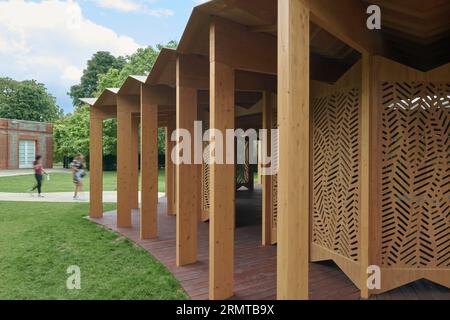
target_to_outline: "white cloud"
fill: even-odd
[[[130,12],[136,11],[140,8],[140,4],[136,1],[132,0],[97,0],[95,1],[100,7],[114,9],[119,11]]]
[[[62,78],[63,80],[67,80],[69,82],[75,83],[79,81],[83,74],[83,70],[72,65],[66,67],[65,68],[62,74]]]
[[[169,9],[159,8],[155,8],[155,9],[148,7],[148,3],[155,1],[153,0],[146,0],[148,1],[140,0],[93,0],[99,7],[111,9],[118,11],[125,12],[135,12],[147,14],[151,16],[158,17],[164,17],[171,16],[175,13]]]
[[[130,37],[116,34],[113,30],[97,24],[85,18],[78,3],[71,0],[45,0],[38,2],[33,2],[21,0],[0,1],[0,76],[10,76],[20,79],[34,78],[51,86],[62,85],[67,87],[78,82],[87,61],[98,50],[109,51],[115,55],[125,55],[133,53],[136,49],[142,46]]]

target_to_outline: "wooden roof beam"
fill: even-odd
[[[210,83],[209,78],[209,61],[207,57],[196,55],[186,55],[178,54],[178,56],[186,62],[186,66],[183,69],[184,76],[180,79],[182,86],[187,87],[195,88],[199,90],[209,90]],[[236,91],[241,92],[250,92],[255,91],[259,92],[263,91],[276,92],[277,86],[277,80],[275,76],[271,75],[245,71],[237,70],[235,79],[236,83]]]
[[[142,85],[151,97],[152,99],[152,104],[159,105],[168,106],[172,106],[176,105],[176,92],[173,88],[163,85],[152,86],[147,84],[142,84]]]
[[[249,27],[249,31],[253,32],[262,33],[276,34],[277,30],[277,25],[275,24],[271,24],[267,25],[264,25]]]
[[[241,70],[276,75],[277,73],[277,38],[267,34],[251,32],[244,26],[219,17],[213,17],[211,24],[211,37],[214,37],[215,46],[210,48],[210,61],[219,62],[228,65],[237,70]]]
[[[366,24],[368,17],[366,13],[367,5],[358,0],[342,0],[338,1],[332,0],[311,0],[307,1],[310,11],[311,21],[315,23],[347,44],[362,53],[367,52],[373,54],[379,54],[383,52],[382,38],[379,32],[369,30]]]
[[[141,94],[140,89],[141,84],[146,82],[147,77],[145,76],[140,76],[132,75],[128,77],[127,78],[121,87],[118,92],[118,94],[135,95],[139,95]]]
[[[177,55],[175,50],[167,48],[163,48],[160,53],[146,81],[146,84],[151,85],[166,85],[171,87],[175,87],[175,71],[176,59]]]
[[[133,114],[138,114],[141,112],[140,107],[140,96],[133,95],[119,94],[117,95],[117,99],[122,99],[122,101],[126,101],[126,105],[128,109],[128,112],[130,112]]]
[[[216,0],[214,1],[210,1],[197,7],[198,10],[214,15],[220,15],[225,18],[231,17],[237,22],[241,23],[245,22],[249,25],[263,25],[275,24],[277,19],[277,1],[275,0]]]
[[[182,72],[178,80],[181,87],[200,89],[209,89],[209,61],[206,57],[198,55],[182,54],[178,54],[178,58],[181,62],[183,66],[179,71]]]

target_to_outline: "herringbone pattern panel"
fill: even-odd
[[[252,180],[254,176],[250,176],[251,170],[250,165],[249,144],[249,140],[246,140],[245,143],[245,151],[244,149],[245,155],[244,154],[245,158],[244,164],[240,164],[236,163],[236,188],[240,188],[241,186],[245,186],[249,184],[251,178]],[[236,152],[240,152],[239,150]]]
[[[209,142],[203,142],[203,153],[202,176],[202,202],[201,200],[202,206],[203,216],[204,218],[209,217],[210,201],[210,167],[209,163],[210,161],[210,157],[209,152],[205,152],[206,148],[209,146]],[[206,125],[204,121],[203,125],[204,127],[204,133],[209,129],[209,125]]]
[[[272,199],[271,203],[272,209],[272,230],[277,230],[278,206],[278,174],[273,174],[271,181],[271,187],[272,191],[271,193]],[[278,167],[279,160],[279,152],[278,154],[279,146],[278,139],[274,139],[273,143],[274,143],[273,149],[274,153],[272,155],[272,167]],[[272,117],[272,129],[279,129],[278,120],[278,115],[277,108],[274,107]]]
[[[354,88],[346,90],[341,90],[335,93],[322,97],[312,99],[313,117],[313,197],[312,238],[314,243],[354,261],[359,261],[359,230],[360,208],[359,199],[360,125],[360,90]]]
[[[384,267],[450,268],[450,101],[450,83],[398,82],[387,82],[382,84],[382,122],[380,128],[381,132],[382,170],[381,185],[382,195],[381,199],[382,221],[382,263]]]

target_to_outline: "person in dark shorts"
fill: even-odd
[[[84,160],[84,156],[80,153],[74,160],[71,165],[73,174],[73,182],[75,186],[74,195],[73,199],[76,200],[80,200],[79,195],[83,190],[83,179],[85,176]]]
[[[43,198],[42,192],[42,188],[43,174],[48,175],[46,171],[44,169],[42,163],[42,157],[39,155],[37,155],[34,162],[33,163],[34,170],[34,174],[36,181],[36,185],[28,191],[33,195],[34,190],[38,190],[38,197]]]

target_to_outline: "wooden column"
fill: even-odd
[[[99,110],[94,107],[91,107],[90,112],[90,155],[89,159],[90,163],[90,218],[101,218],[103,215],[103,118]]]
[[[377,125],[379,114],[373,109],[376,104],[374,102],[374,95],[376,88],[374,78],[374,74],[372,56],[368,53],[363,53],[362,58],[362,84],[361,107],[361,189],[360,198],[361,196],[360,240],[361,274],[360,284],[362,299],[368,299],[370,295],[370,291],[367,286],[368,274],[368,267],[373,264],[379,265],[376,256],[377,244],[381,243],[375,234],[374,228],[377,224],[375,216],[378,209],[378,197],[381,192],[378,188],[378,179],[377,162],[370,159],[377,159],[378,148]]]
[[[166,129],[166,134],[165,173],[165,190],[167,201],[167,215],[175,215],[176,211],[175,208],[176,204],[175,199],[175,180],[176,170],[175,165],[171,157],[175,144],[171,139],[172,134],[176,128],[176,117],[169,119]]]
[[[141,87],[141,205],[140,216],[141,220],[140,229],[141,239],[157,238],[157,216],[158,194],[158,140],[157,136],[158,132],[158,106],[152,102],[152,96],[150,88],[144,84]]]
[[[272,239],[272,222],[273,218],[272,205],[272,176],[268,175],[262,175],[262,182],[263,194],[262,199],[262,213],[263,217],[262,222],[262,244],[266,246],[274,244],[277,239]],[[272,97],[270,92],[264,92],[263,99],[263,123],[262,128],[267,130],[267,144],[261,144],[261,151],[260,153],[262,157],[271,156],[271,134],[273,113],[271,101]],[[266,165],[261,165],[261,171]]]
[[[213,300],[220,300],[229,298],[233,296],[234,278],[234,241],[235,219],[235,164],[217,164],[213,163],[210,167],[210,223],[209,246],[209,297]],[[235,76],[234,69],[229,65],[222,63],[217,50],[220,45],[221,35],[217,32],[215,22],[212,22],[210,31],[210,128],[221,131],[225,139],[226,129],[235,129]],[[227,151],[234,152],[234,146],[227,146]],[[224,159],[220,159],[225,163],[227,156],[224,149]]]
[[[197,89],[191,86],[186,79],[184,70],[188,67],[185,63],[183,56],[179,56],[177,60],[177,106],[176,110],[177,124],[177,129],[183,129],[191,132],[191,153],[192,155],[191,160],[192,164],[178,164],[176,172],[177,177],[176,186],[177,187],[176,196],[177,230],[176,241],[176,262],[178,266],[194,263],[197,261],[197,235],[198,213],[200,209],[200,195],[197,191],[197,186],[200,182],[198,165],[194,164],[194,123],[197,119]]]
[[[310,116],[309,94],[309,84],[310,78],[309,65],[310,46],[309,35],[310,17],[306,2],[302,0],[278,0],[278,116],[280,132],[278,190],[279,203],[278,222],[277,293],[278,299],[308,299],[309,221],[309,212],[310,138],[309,120]]]
[[[131,171],[132,169],[131,176],[132,181],[131,192],[131,200],[133,209],[139,209],[139,131],[140,117],[134,116],[132,120],[132,149],[131,158],[132,164]]]
[[[117,208],[117,223],[118,227],[132,227],[132,222],[131,218],[132,210],[131,194],[132,186],[132,180],[131,176],[132,168],[132,115],[130,111],[132,104],[129,96],[118,95],[117,98],[117,195],[118,199]]]

